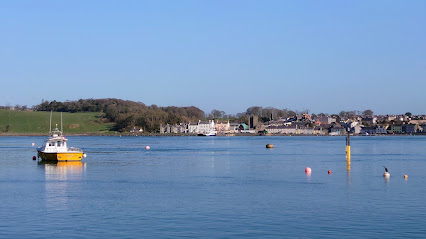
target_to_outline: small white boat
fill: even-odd
[[[211,131],[207,133],[199,133],[198,136],[216,136],[217,135],[217,131],[216,130],[212,130],[214,131]]]
[[[215,130],[211,131],[210,132],[205,135],[207,136],[216,136],[217,135],[217,131]]]

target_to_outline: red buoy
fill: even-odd
[[[305,172],[310,174],[312,170],[311,169],[310,167],[306,167],[305,170]]]
[[[32,156],[34,157],[31,159],[36,160],[36,156]]]
[[[331,174],[331,170],[328,170],[328,174]]]

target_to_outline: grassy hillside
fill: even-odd
[[[50,112],[42,111],[22,111],[0,110],[0,134],[49,134],[49,128]],[[113,125],[110,123],[101,123],[98,119],[99,113],[91,113],[63,113],[63,130],[65,135],[70,134],[97,133],[108,132]],[[57,112],[53,112],[52,121],[52,128],[54,128],[57,123],[60,129],[61,118],[61,114]]]

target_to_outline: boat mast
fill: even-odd
[[[49,134],[51,134],[51,130],[52,131],[51,129],[52,117],[52,111],[51,109],[50,122],[50,127]]]
[[[61,132],[63,132],[63,128],[62,115],[62,110],[61,112]]]

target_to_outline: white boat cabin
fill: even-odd
[[[81,151],[80,149],[72,147],[68,148],[67,143],[67,139],[61,134],[63,133],[56,128],[51,132],[51,136],[44,143],[39,149],[39,151],[47,153],[65,152],[76,151]]]

